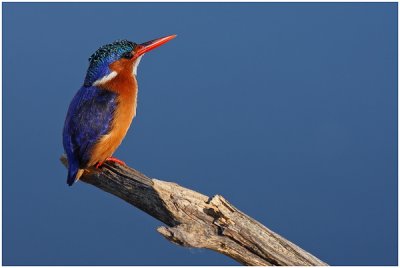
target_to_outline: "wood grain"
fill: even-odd
[[[175,183],[152,179],[134,169],[114,163],[107,162],[98,170],[86,170],[80,180],[97,187],[122,199],[164,223],[166,226],[159,227],[157,231],[170,241],[181,246],[199,248],[207,248],[226,255],[245,265],[270,266],[274,265],[285,266],[327,266],[327,264],[312,255],[269,229],[236,208],[220,195],[216,195],[212,198],[181,186]],[[67,165],[64,155],[60,160]]]

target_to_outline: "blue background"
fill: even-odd
[[[161,223],[118,199],[84,183],[78,183],[71,188],[66,185],[66,170],[58,161],[62,152],[61,133],[67,108],[73,96],[83,82],[89,57],[99,46],[121,38],[142,42],[169,34],[179,34],[175,40],[145,56],[138,69],[139,97],[137,117],[116,156],[149,176],[178,183],[208,195],[221,194],[246,213],[331,265],[397,265],[397,3],[278,4],[274,3],[203,3],[33,4],[3,3],[3,265],[236,265],[228,257],[203,249],[188,249],[171,244],[154,231]]]

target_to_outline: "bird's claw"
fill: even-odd
[[[113,157],[110,157],[106,158],[106,160],[97,163],[96,168],[100,168],[104,163],[104,162],[108,161],[120,164],[121,165],[127,166],[125,165],[127,164],[123,161]]]

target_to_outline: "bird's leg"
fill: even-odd
[[[99,168],[105,163],[103,162],[109,161],[117,163],[121,165],[127,166],[126,165],[126,163],[121,160],[118,159],[114,157],[109,157],[104,160],[105,161],[98,162],[96,166],[94,167]]]
[[[104,161],[109,161],[117,163],[121,165],[122,165],[126,166],[126,163],[125,162],[114,157],[109,157]]]
[[[100,162],[98,162],[95,167],[98,169],[99,168],[104,164],[104,161]]]

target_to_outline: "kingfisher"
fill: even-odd
[[[106,161],[114,161],[125,166],[124,162],[112,156],[123,140],[136,114],[138,87],[136,78],[138,66],[143,55],[148,52],[166,43],[177,36],[171,35],[139,44],[126,40],[119,40],[101,47],[89,58],[89,66],[83,84],[70,103],[63,129],[63,146],[68,159],[68,167],[67,184],[70,186],[82,176],[84,170],[90,167],[98,168]]]

